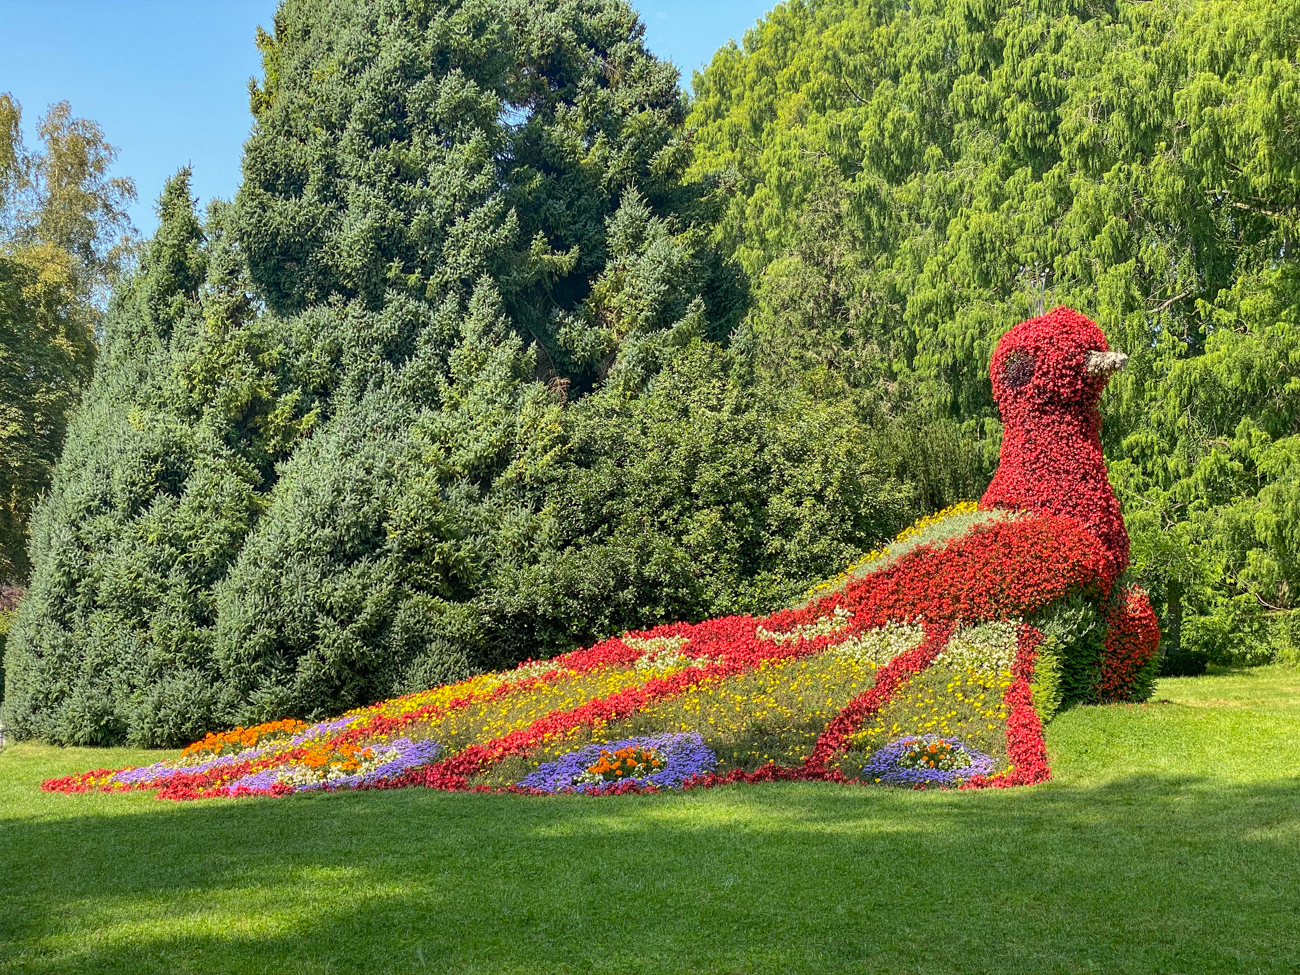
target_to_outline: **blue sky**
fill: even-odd
[[[258,23],[269,29],[276,0],[0,0],[0,92],[11,92],[23,106],[29,144],[34,142],[34,125],[49,103],[67,99],[75,115],[97,120],[120,153],[114,174],[134,178],[141,198],[131,212],[137,228],[148,235],[157,223],[152,206],[167,176],[188,163],[194,167],[193,190],[204,201],[214,196],[231,197],[238,184],[242,143],[248,135],[247,80],[261,68],[253,40]],[[707,63],[715,49],[734,37],[737,41],[776,1],[764,0],[632,0],[646,23],[648,44],[655,53],[678,64],[688,86],[691,72]]]

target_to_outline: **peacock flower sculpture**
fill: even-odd
[[[993,390],[1006,427],[999,471],[981,502],[958,505],[927,518],[810,595],[805,604],[761,618],[738,616],[629,633],[561,656],[383,702],[313,725],[288,719],[209,735],[172,760],[141,768],[96,771],[45,783],[46,789],[64,791],[151,789],[171,799],[287,794],[305,790],[423,786],[440,789],[613,794],[776,780],[818,780],[888,785],[971,788],[1033,784],[1050,776],[1042,725],[1071,704],[1144,700],[1151,692],[1159,631],[1146,595],[1121,581],[1128,562],[1128,538],[1101,454],[1099,398],[1110,375],[1125,364],[1096,325],[1074,310],[1059,308],[1008,331],[992,359]]]

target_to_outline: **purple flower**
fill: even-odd
[[[332,737],[358,720],[357,714],[325,721],[312,725],[287,741],[280,739],[232,753],[213,757],[201,762],[193,763],[171,760],[116,773],[110,781],[135,786],[163,785],[175,775],[204,773],[222,767],[271,756],[319,739]],[[272,775],[275,770],[265,770],[257,776]],[[254,776],[246,776],[239,782],[243,783]]]
[[[244,776],[224,787],[223,792],[232,792],[241,787],[259,790],[267,790],[281,782],[292,784],[297,791],[348,789],[364,788],[390,778],[396,777],[407,770],[427,764],[439,756],[443,749],[438,742],[430,740],[413,741],[405,737],[370,746],[382,759],[381,764],[371,766],[360,772],[325,779],[311,778],[303,774],[303,768],[295,765],[279,765]]]
[[[891,785],[917,786],[934,785],[953,785],[977,775],[991,775],[995,765],[994,759],[957,739],[928,735],[903,737],[880,748],[862,768],[861,773],[864,779]],[[965,762],[959,767],[941,768],[911,767],[903,761],[919,745],[925,746],[941,742],[952,748],[955,757]]]
[[[540,766],[517,783],[522,788],[548,792],[597,792],[633,781],[640,787],[679,788],[684,780],[714,770],[717,756],[706,746],[698,731],[627,739],[614,742],[589,745]],[[663,764],[659,770],[645,776],[624,779],[617,783],[583,780],[592,778],[587,770],[599,761],[602,751],[614,752],[625,748],[634,748],[653,751]]]
[[[297,747],[307,742],[323,737],[332,736],[337,732],[347,729],[349,725],[357,722],[359,715],[349,715],[338,718],[320,722],[305,729],[289,741],[286,747]]]
[[[277,746],[267,746],[260,748],[247,749],[238,753],[216,757],[200,763],[188,764],[178,764],[173,761],[163,761],[149,766],[125,770],[117,773],[112,777],[112,781],[128,785],[162,784],[177,774],[191,774],[207,772],[219,767],[262,757],[276,750]]]

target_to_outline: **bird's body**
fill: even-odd
[[[1094,324],[1069,309],[1058,309],[1009,331],[993,356],[993,385],[1005,428],[1000,468],[980,505],[960,506],[918,526],[803,605],[761,618],[733,617],[629,633],[570,654],[389,701],[311,726],[291,720],[214,735],[188,748],[183,759],[142,769],[95,772],[46,784],[60,790],[155,788],[171,798],[288,793],[304,789],[429,787],[606,793],[780,779],[814,779],[922,786],[1025,785],[1048,777],[1041,723],[1068,703],[1141,699],[1148,693],[1159,629],[1144,594],[1119,582],[1128,561],[1128,540],[1101,454],[1098,402],[1109,371],[1123,364]]]

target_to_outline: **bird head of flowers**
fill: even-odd
[[[1109,375],[1124,363],[1095,324],[1076,312],[1061,308],[1008,331],[992,359],[993,388],[1005,425],[1000,469],[979,505],[959,505],[921,521],[798,604],[762,617],[734,616],[626,633],[561,656],[387,700],[309,726],[292,718],[212,733],[173,758],[142,768],[92,771],[43,784],[50,791],[155,789],[162,798],[193,799],[420,786],[445,790],[609,795],[783,780],[811,780],[926,788],[976,788],[1034,784],[1050,776],[1042,722],[1061,701],[1062,672],[1097,674],[1076,701],[1145,700],[1160,630],[1144,593],[1120,583],[1129,542],[1101,455],[1099,397]],[[1036,628],[1069,601],[1084,601],[1105,625],[1105,642],[1074,640],[1088,659],[1065,659],[1061,641]]]
[[[1044,315],[1018,324],[1005,334],[995,350],[991,364],[991,375],[995,402],[1005,418],[1022,412],[1050,407],[1087,414],[1096,410],[1101,393],[1111,376],[1125,366],[1128,356],[1110,350],[1106,337],[1097,325],[1081,313],[1065,307],[1059,307]]]
[[[1004,437],[998,471],[981,501],[981,506],[1057,514],[1076,519],[1103,544],[1119,572],[1128,565],[1129,541],[1118,502],[1108,481],[1100,441],[1101,419],[1099,407],[1101,394],[1111,376],[1126,365],[1126,355],[1111,350],[1101,329],[1084,315],[1061,306],[1044,315],[1018,324],[1002,337],[991,360],[992,390],[1004,424]]]

